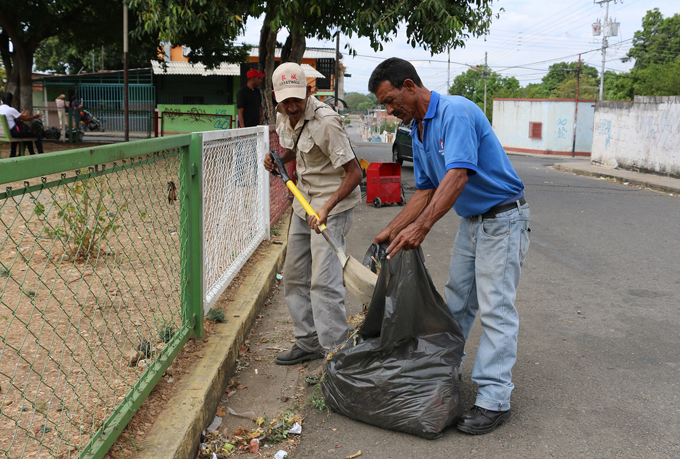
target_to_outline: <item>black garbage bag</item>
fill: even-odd
[[[327,363],[326,376],[322,389],[327,405],[337,412],[354,419],[388,429],[405,432],[429,439],[437,438],[446,427],[456,421],[462,412],[456,368],[460,364],[464,347],[464,338],[446,303],[436,290],[424,264],[422,249],[398,252],[391,260],[381,259],[382,265],[375,291],[363,324],[356,335],[337,351]]]
[[[365,255],[363,261],[363,265],[368,267],[372,272],[377,273],[376,260],[379,263],[385,257],[388,246],[380,244],[372,243]]]

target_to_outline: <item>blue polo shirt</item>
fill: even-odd
[[[463,217],[483,214],[495,206],[519,199],[524,196],[524,186],[510,162],[484,113],[475,103],[463,97],[457,96],[441,96],[432,90],[429,106],[423,121],[423,142],[419,138],[417,122],[413,124],[411,135],[412,139],[414,172],[417,188],[425,190],[438,187],[447,171],[456,168],[464,168],[468,170],[468,182],[454,205],[456,213]]]

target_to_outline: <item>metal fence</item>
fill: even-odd
[[[8,458],[31,457],[103,457],[188,339],[202,335],[201,139],[197,134],[4,160],[0,168],[0,182],[5,190],[0,193],[0,454]]]
[[[269,149],[269,129],[265,126],[226,131],[203,132],[203,202],[204,216],[203,221],[204,241],[205,296],[204,311],[209,310],[262,241],[269,237],[269,175],[263,168],[264,155]]]
[[[227,114],[210,114],[194,112],[187,112],[164,111],[160,113],[160,136],[182,133],[209,131],[230,129],[234,127],[232,116]]]
[[[281,180],[270,180],[262,165],[265,152],[279,144],[274,133],[265,126],[245,129],[198,133],[0,161],[0,354],[0,458],[40,458],[103,457],[189,338],[202,336],[204,305],[212,304],[263,239],[269,237],[269,223],[275,208],[278,215],[291,203]]]
[[[78,126],[83,132],[83,136],[110,137],[123,137],[125,128],[124,110],[84,107],[71,114],[68,108],[64,111],[62,124],[64,128],[69,125],[69,118],[72,125]],[[140,137],[151,138],[154,130],[154,110],[129,110],[128,119],[130,133],[144,134]],[[45,128],[54,127],[60,127],[59,118],[59,109],[55,107],[36,106],[33,113],[42,115],[41,120]],[[78,140],[76,135],[73,140]]]

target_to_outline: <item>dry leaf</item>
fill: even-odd
[[[346,459],[353,459],[362,455],[361,450],[358,451],[358,452],[352,455],[346,457]]]
[[[220,417],[224,417],[226,413],[220,408],[222,407],[217,407],[216,414],[216,415]]]

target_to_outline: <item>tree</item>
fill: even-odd
[[[358,108],[360,104],[364,103],[368,103],[372,104],[374,103],[369,96],[356,92],[346,93],[344,101],[347,103],[347,107],[350,113],[361,113],[361,110]],[[365,108],[363,111],[365,112]]]
[[[604,87],[603,91],[605,100],[611,100],[632,101],[634,98],[634,87],[635,79],[632,73],[628,72],[622,73],[616,73],[608,70],[605,74]]]
[[[454,78],[453,84],[449,90],[449,94],[460,95],[469,99],[476,103],[480,108],[484,109],[484,70],[469,69],[464,73]],[[492,101],[494,97],[515,97],[519,88],[519,81],[513,77],[504,77],[497,73],[487,69],[486,88],[487,95],[486,112],[487,118],[492,119],[493,104]]]
[[[131,4],[140,12],[146,32],[157,31],[161,40],[174,43],[183,43],[189,29],[192,33],[212,36],[214,40],[230,43],[236,37],[240,21],[250,17],[264,16],[259,45],[259,67],[267,76],[262,89],[269,119],[273,118],[273,106],[270,95],[272,74],[274,69],[276,37],[283,26],[290,31],[280,58],[282,62],[300,62],[306,46],[306,38],[332,39],[337,32],[347,36],[367,37],[374,50],[381,50],[383,42],[391,40],[396,34],[399,26],[404,26],[407,40],[412,46],[424,46],[433,54],[464,45],[464,40],[470,36],[479,36],[487,33],[492,15],[491,0],[368,0],[351,0],[331,2],[324,0],[263,0],[242,3],[236,0],[217,0],[213,2],[206,0],[131,0]],[[218,21],[222,28],[207,28],[211,21]]]
[[[43,41],[35,53],[35,68],[40,71],[50,71],[62,74],[76,74],[82,69],[87,72],[94,72],[104,70],[120,70],[124,69],[122,43],[117,43],[94,47],[91,43],[72,43],[64,42],[55,36]],[[132,40],[129,52],[129,68],[141,68],[148,67],[151,60],[157,58],[159,53],[158,46],[153,42],[146,40]]]
[[[642,30],[634,32],[633,45],[628,53],[628,57],[636,59],[633,72],[646,68],[651,65],[656,64],[663,64],[673,62],[680,54],[680,14],[676,14],[670,17],[664,19],[664,18],[657,8],[648,11],[642,21]]]
[[[558,99],[575,99],[577,95],[577,84],[578,86],[578,99],[597,99],[599,91],[597,80],[589,75],[581,75],[578,84],[577,81],[576,74],[571,74],[554,88],[551,95]]]
[[[45,54],[49,63],[49,44],[43,45],[46,40],[56,37],[60,43],[67,44],[80,51],[86,51],[117,43],[122,44],[123,0],[112,0],[107,2],[84,0],[37,0],[18,2],[11,0],[0,0],[0,54],[8,76],[8,82],[5,89],[15,95],[14,99],[22,109],[32,110],[32,68],[36,51],[42,46],[46,46]],[[146,51],[153,55],[157,47],[157,42],[147,42]],[[137,27],[137,18],[130,14],[130,28]],[[131,41],[130,46],[133,51],[137,42]]]
[[[560,84],[561,83],[570,78],[574,78],[574,75],[578,67],[578,62],[562,62],[551,65],[547,74],[542,79],[543,90],[552,96],[555,97],[553,93]],[[582,63],[580,72],[582,77],[589,77],[595,79],[598,84],[598,72],[596,68]]]
[[[644,69],[640,69],[635,72],[637,78],[634,84],[635,93],[640,95],[651,96],[680,95],[680,55],[674,61],[662,63],[655,63],[647,65]]]

